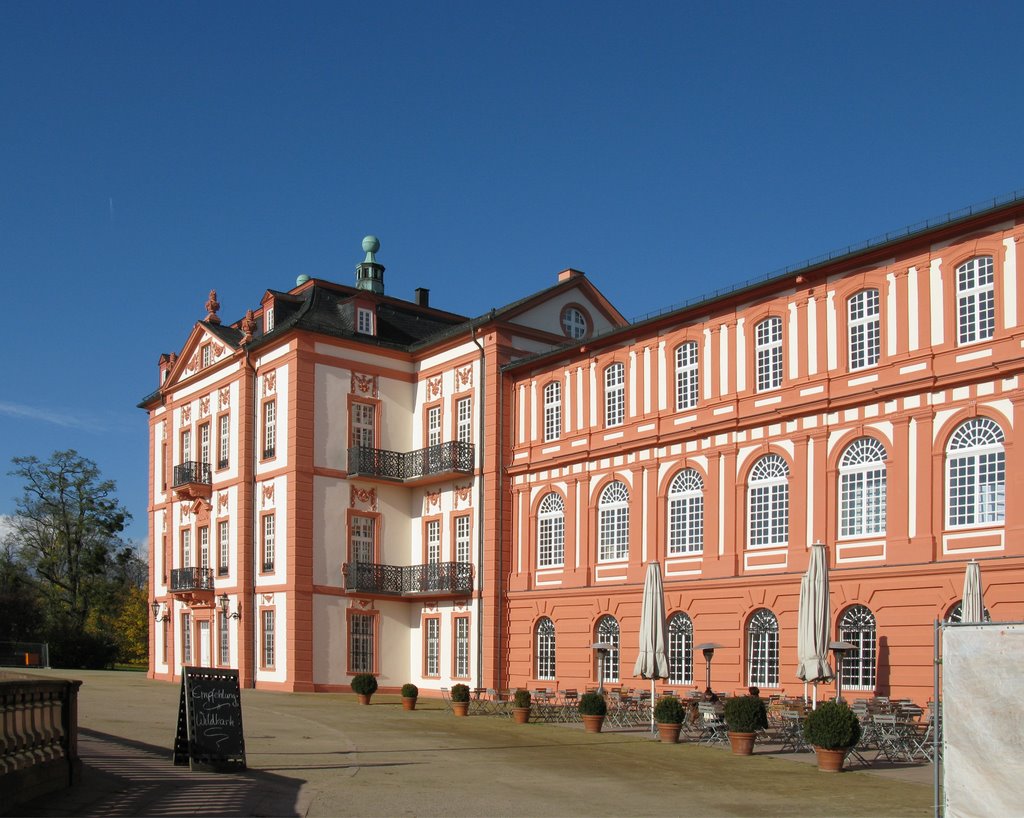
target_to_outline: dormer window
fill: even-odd
[[[359,307],[357,310],[357,332],[361,334],[374,335],[374,312],[370,309]]]
[[[561,312],[560,321],[563,334],[567,337],[576,340],[584,338],[589,334],[590,328],[589,322],[587,317],[583,310],[576,306],[569,305],[563,308]]]
[[[264,324],[265,322],[265,332],[269,332],[273,330],[275,321],[274,310],[272,307],[265,309]]]
[[[210,344],[206,344],[201,347],[201,366],[204,368],[210,366],[212,362],[212,350]]]

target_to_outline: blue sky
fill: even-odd
[[[146,538],[147,417],[135,404],[157,386],[157,355],[180,349],[214,287],[226,321],[236,320],[270,288],[286,289],[303,273],[351,283],[365,233],[379,235],[388,294],[411,299],[415,287],[429,287],[433,306],[475,315],[551,284],[564,267],[581,268],[627,317],[635,317],[930,217],[1024,188],[1015,156],[1024,119],[1018,82],[1024,6],[1018,3],[447,3],[0,3],[0,270],[4,288],[0,345],[0,515],[12,512],[19,485],[5,474],[11,457],[73,447],[97,462],[135,518],[128,535]]]

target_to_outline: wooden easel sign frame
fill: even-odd
[[[190,769],[220,772],[235,772],[245,770],[246,764],[238,671],[231,669],[192,667],[183,667],[177,728],[172,759],[175,765],[189,764]]]

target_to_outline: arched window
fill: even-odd
[[[961,623],[963,620],[963,605],[962,600],[959,600],[950,607],[945,616],[944,620],[951,623]],[[991,617],[987,608],[983,608],[983,619],[987,622],[991,621]]]
[[[993,337],[995,322],[994,297],[994,270],[993,259],[990,255],[967,260],[956,268],[958,318],[958,338],[961,345]]]
[[[858,537],[884,534],[886,529],[886,513],[887,491],[886,464],[887,454],[884,446],[876,439],[869,437],[862,437],[853,441],[844,452],[839,463],[840,525],[840,537]]]
[[[605,425],[610,427],[624,424],[625,409],[624,365],[620,363],[613,363],[605,371]]]
[[[555,663],[556,651],[555,626],[550,618],[542,617],[537,623],[535,631],[535,643],[536,647],[535,664],[535,670],[536,678],[540,680],[552,680],[556,679]]]
[[[548,384],[544,389],[544,441],[550,441],[558,439],[561,434],[562,425],[561,396],[560,383],[555,381]]]
[[[758,459],[751,469],[748,488],[748,548],[782,547],[788,545],[788,523],[789,507],[788,466],[783,458],[776,454],[768,454]]]
[[[703,482],[697,470],[687,468],[678,473],[670,484],[668,494],[668,554],[701,553],[703,548],[704,513]]]
[[[612,646],[604,655],[603,680],[607,682],[619,682],[619,660],[620,656],[619,645],[619,624],[613,616],[605,615],[599,620],[596,631],[596,642],[608,644]]]
[[[676,411],[695,407],[698,401],[699,393],[698,344],[691,341],[680,345],[676,350]]]
[[[758,324],[755,328],[756,356],[757,392],[778,388],[782,384],[783,373],[782,319],[776,316],[768,318]]]
[[[868,289],[857,293],[848,301],[848,309],[849,369],[855,370],[873,366],[878,363],[880,352],[880,330],[879,291],[875,289]]]
[[[1003,446],[1004,436],[998,424],[988,418],[978,417],[964,422],[954,431],[947,448],[947,525],[951,528],[983,525],[1003,522],[1005,501],[1005,455]]]
[[[876,682],[876,662],[877,656],[876,623],[874,615],[866,606],[855,605],[846,609],[839,621],[839,639],[854,645],[854,649],[844,655],[842,669],[842,683],[844,688],[851,689],[874,690]]]
[[[614,481],[607,486],[602,493],[599,503],[598,539],[599,544],[598,561],[608,561],[629,559],[629,497],[627,488],[622,482]]]
[[[691,619],[686,613],[676,612],[668,621],[668,650],[669,672],[668,683],[673,684],[691,684],[693,680],[693,627]]]
[[[779,638],[777,618],[772,611],[763,608],[754,612],[747,625],[748,672],[748,685],[761,687],[777,687],[779,667]]]
[[[562,497],[554,492],[545,495],[540,502],[538,514],[538,548],[537,561],[538,567],[558,567],[564,565],[564,503]]]

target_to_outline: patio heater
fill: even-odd
[[[595,642],[590,647],[597,652],[599,687],[599,692],[603,695],[604,691],[603,689],[605,662],[608,655],[614,647],[613,643],[603,642]]]
[[[722,645],[717,643],[702,643],[695,648],[702,651],[706,664],[706,689],[711,689],[711,663],[716,648],[722,647]]]
[[[841,700],[842,686],[843,659],[846,654],[856,649],[856,646],[848,642],[842,641],[833,641],[829,643],[829,649],[833,651],[835,660],[836,674],[836,699],[837,703]]]

